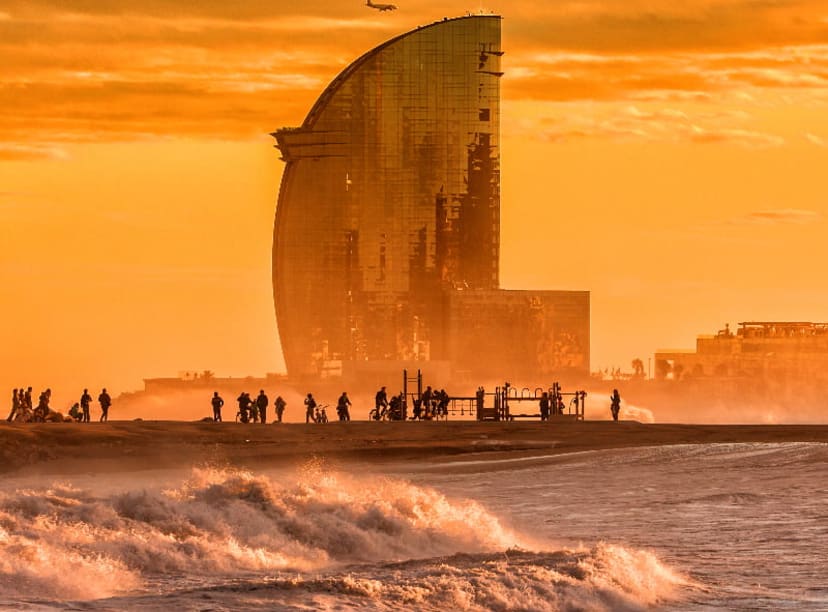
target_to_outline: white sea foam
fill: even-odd
[[[681,579],[649,553],[606,544],[579,551],[525,552],[538,544],[506,528],[494,515],[474,501],[449,499],[438,491],[396,479],[348,476],[314,464],[281,482],[234,470],[195,469],[188,480],[171,489],[138,489],[102,495],[65,484],[0,494],[0,599],[6,603],[33,596],[55,600],[126,597],[131,608],[147,598],[147,583],[172,591],[196,580],[202,585],[271,575],[270,595],[288,601],[301,591],[301,601],[326,608],[334,596],[341,605],[408,606],[467,609],[557,609],[561,607],[597,609],[631,609],[667,598]],[[243,597],[244,586],[225,593],[211,585],[215,598]]]

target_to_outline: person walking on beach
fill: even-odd
[[[213,410],[213,416],[214,422],[221,422],[222,420],[221,409],[224,404],[224,400],[220,397],[219,393],[215,391],[211,402]]]
[[[106,388],[103,388],[101,393],[98,398],[102,413],[100,418],[100,422],[108,422],[108,411],[111,405],[112,401],[110,396],[107,392]]]
[[[339,397],[337,405],[337,413],[340,421],[350,421],[349,409],[348,408],[351,404],[351,402],[347,395],[347,393],[343,391],[342,395]]]
[[[80,399],[80,405],[83,413],[82,422],[90,422],[90,404],[92,400],[92,396],[88,394],[88,389],[85,388],[82,395]]]
[[[621,397],[618,390],[614,388],[612,395],[610,396],[611,402],[611,410],[612,416],[614,421],[618,421],[620,410]]]
[[[21,406],[17,388],[13,389],[12,404],[12,408],[10,413],[7,419],[7,422],[12,422],[20,410]]]
[[[267,422],[266,411],[267,407],[269,403],[269,399],[263,390],[261,390],[255,401],[258,411],[260,421],[263,425]]]
[[[306,424],[312,422],[316,423],[315,409],[317,404],[311,393],[308,393],[304,403],[306,406]]]
[[[276,400],[274,402],[275,411],[278,422],[282,423],[283,414],[286,406],[286,402],[281,396],[277,396]]]

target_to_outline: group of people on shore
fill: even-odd
[[[414,398],[411,420],[431,420],[447,415],[450,399],[445,389],[434,390],[429,385],[419,398]],[[267,423],[267,411],[270,401],[264,390],[260,390],[258,396],[254,398],[247,392],[241,392],[236,399],[239,406],[235,421],[245,423]],[[394,396],[389,400],[385,385],[375,394],[375,408],[369,412],[369,420],[405,420],[405,397],[402,392]],[[310,392],[304,399],[306,423],[324,424],[330,422],[327,413],[328,404],[320,405]],[[336,408],[337,419],[341,422],[351,421],[352,402],[345,390],[337,399]],[[218,391],[214,391],[211,401],[213,412],[212,421],[222,422],[222,412],[225,402]],[[286,402],[280,394],[273,403],[276,414],[275,422],[282,423]]]
[[[267,411],[270,401],[264,390],[260,390],[259,395],[253,400],[248,392],[241,392],[236,400],[238,404],[238,411],[236,415],[236,422],[267,424]],[[216,390],[211,399],[214,422],[223,422],[222,409],[225,402]],[[276,422],[282,422],[283,416],[286,406],[286,402],[280,394],[274,401],[273,405],[276,416]]]
[[[69,410],[68,420],[62,413],[50,409],[52,390],[48,388],[39,394],[37,406],[33,406],[32,387],[13,389],[12,398],[12,408],[6,422],[26,423],[31,422],[63,422],[67,420],[78,422],[90,422],[90,406],[93,400],[87,389],[84,389],[81,398]],[[108,418],[108,411],[113,402],[105,387],[98,397],[98,401],[101,411],[100,422],[106,422]]]
[[[319,405],[314,397],[312,393],[308,393],[304,400],[304,404],[306,408],[306,423],[327,424],[329,421],[326,410],[327,405]],[[337,412],[338,420],[343,422],[350,421],[350,411],[351,401],[346,392],[343,391],[337,401]]]
[[[450,399],[445,389],[437,390],[432,390],[432,386],[427,386],[419,399],[414,399],[411,420],[432,420],[447,416]]]
[[[565,411],[565,406],[562,395],[558,391],[556,387],[555,389],[551,394],[547,392],[543,392],[539,403],[541,421],[545,421],[550,420],[551,417],[555,415],[563,415]]]

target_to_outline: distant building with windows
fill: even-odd
[[[393,38],[357,59],[336,77],[318,99],[299,128],[283,128],[274,133],[285,166],[276,213],[273,254],[273,282],[276,316],[288,373],[293,378],[359,375],[363,371],[394,370],[427,362],[459,377],[501,376],[548,377],[589,374],[589,293],[584,291],[506,291],[499,286],[500,222],[500,137],[501,17],[492,15],[477,15],[440,21]]]
[[[788,381],[807,381],[811,383],[828,383],[828,323],[792,322],[742,322],[734,333],[728,326],[714,335],[698,336],[695,351],[660,351],[655,353],[655,379],[679,381],[704,378],[725,379],[751,379],[781,382]]]

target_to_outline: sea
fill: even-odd
[[[337,462],[320,457],[289,469],[244,471],[219,465],[188,466],[185,470],[7,478],[0,483],[0,608],[19,610],[433,610],[597,610],[828,610],[828,444],[790,443],[782,444],[699,444],[492,459],[486,457],[399,463]]]

